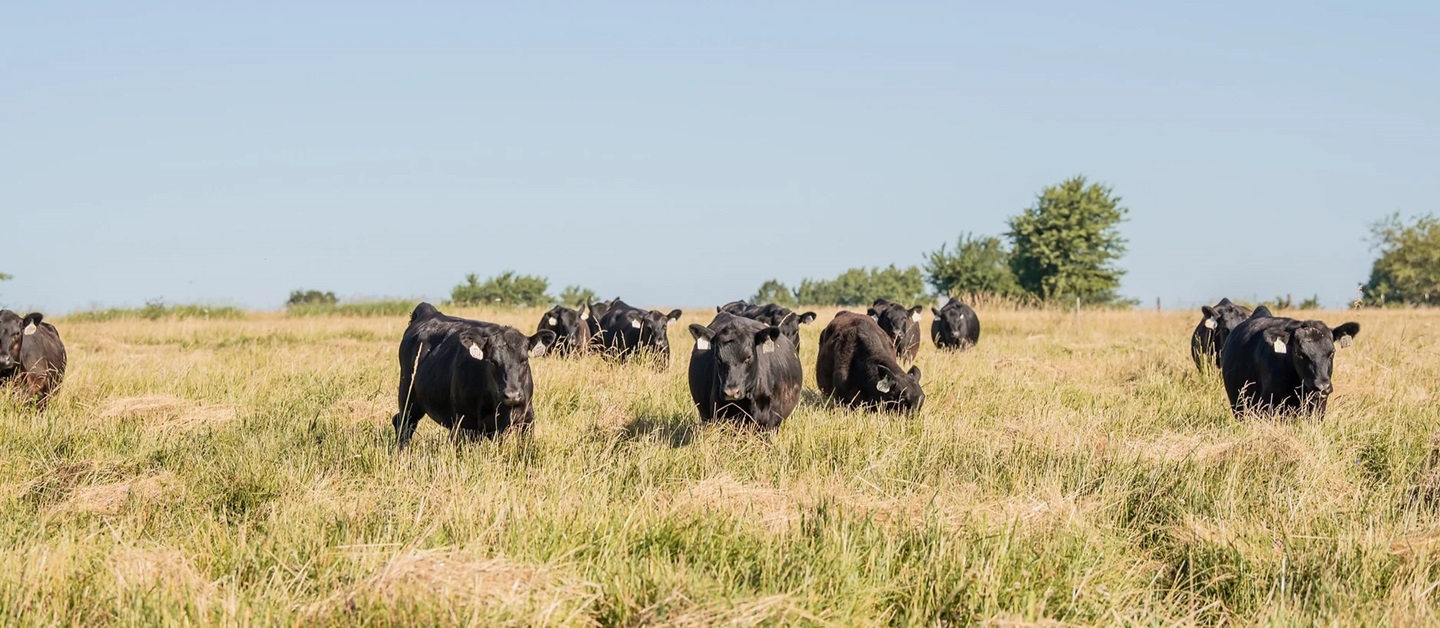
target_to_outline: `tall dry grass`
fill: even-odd
[[[685,383],[689,322],[708,322],[709,313],[691,312],[671,329],[676,352],[665,372],[595,360],[535,359],[538,420],[532,437],[456,447],[434,422],[422,423],[411,451],[397,455],[391,430],[403,319],[251,316],[241,320],[71,321],[60,327],[72,357],[69,379],[45,416],[0,399],[0,614],[8,624],[657,624],[1260,623],[1435,623],[1440,553],[1440,474],[1432,457],[1440,373],[1437,312],[1325,312],[1325,321],[1359,320],[1364,327],[1354,346],[1337,356],[1336,395],[1325,420],[1233,419],[1216,375],[1196,373],[1187,352],[1193,314],[1128,312],[1065,312],[981,310],[985,333],[976,350],[942,355],[926,342],[918,359],[929,401],[920,417],[910,419],[833,409],[811,396],[773,436],[698,424]],[[532,330],[541,312],[459,312]],[[832,314],[825,311],[801,340],[809,391],[819,330]]]

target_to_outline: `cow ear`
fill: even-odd
[[[543,330],[528,338],[529,355],[532,357],[538,357],[546,353],[556,340],[556,334],[549,330]]]
[[[808,311],[801,315],[800,314],[799,322],[802,324],[809,324],[813,322],[817,319],[817,314],[812,311]]]
[[[690,325],[688,329],[695,340],[695,349],[699,351],[705,351],[710,349],[715,332],[706,326],[696,323]]]
[[[922,306],[915,306],[909,310],[910,312],[912,320],[917,323],[922,321],[922,314],[923,310]]]
[[[1283,329],[1267,329],[1263,335],[1265,342],[1270,345],[1275,353],[1280,354],[1288,354],[1288,341],[1291,335],[1290,332]]]
[[[679,319],[682,315],[681,309],[674,309],[664,316],[671,321],[675,321]]]
[[[781,332],[779,328],[774,326],[770,326],[757,332],[754,337],[754,341],[759,350],[763,354],[774,353],[776,346],[776,341],[780,336]]]
[[[1213,308],[1207,305],[1201,307],[1202,314],[1207,318],[1214,319],[1212,318],[1217,318],[1217,314]]]
[[[922,375],[921,371],[917,365],[910,367],[908,374],[914,378],[916,382],[920,381]]]
[[[638,312],[631,312],[626,316],[629,320],[629,327],[636,329],[641,329],[643,325],[641,318]]]
[[[590,309],[588,304],[582,308],[578,317],[582,320],[589,320],[590,314]]]
[[[867,309],[867,315],[878,322],[879,318],[877,310],[873,307]]]
[[[875,384],[876,390],[881,393],[888,393],[894,388],[894,382],[891,377],[891,373],[887,367],[880,365],[877,369],[880,377]]]
[[[931,310],[933,315],[937,317],[941,316],[940,315],[940,311],[932,306]]]
[[[1349,348],[1353,343],[1353,337],[1357,335],[1360,330],[1359,324],[1355,322],[1348,322],[1337,327],[1332,330],[1334,341],[1340,348]]]
[[[28,336],[35,334],[38,330],[38,325],[43,319],[43,315],[40,313],[30,313],[25,316],[23,320],[25,324],[23,331],[23,335]]]
[[[471,330],[465,330],[460,335],[460,343],[468,352],[473,359],[479,360],[483,360],[485,356],[482,345],[483,341],[482,337],[478,334]]]

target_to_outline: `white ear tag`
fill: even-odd
[[[631,321],[631,327],[635,329],[640,329],[642,326],[642,324],[639,319],[638,319]]]
[[[586,309],[581,312],[580,317],[583,320],[588,320],[589,318],[589,311],[590,310]]]
[[[23,329],[23,334],[27,336],[33,335],[37,332],[37,327],[34,323],[30,323]]]
[[[1216,320],[1212,318],[1207,318],[1204,322],[1204,326],[1209,329],[1215,329],[1219,326]]]
[[[921,314],[917,312],[912,315],[912,320],[917,323],[922,321],[922,316]]]
[[[1287,353],[1288,349],[1286,343],[1280,339],[1274,340],[1273,349],[1277,354],[1282,354]]]
[[[477,360],[484,360],[484,355],[483,351],[478,344],[472,344],[469,349],[469,352],[472,357]]]
[[[1348,335],[1344,335],[1337,341],[1337,345],[1341,348],[1348,348],[1353,345],[1353,340],[1352,336]]]
[[[552,316],[548,318],[548,324],[551,326],[557,326],[558,322],[557,318]]]
[[[706,351],[711,348],[711,344],[709,340],[705,338],[701,337],[696,339],[696,343],[695,348],[700,351]]]
[[[772,340],[767,340],[762,344],[761,349],[762,354],[769,354],[774,352],[776,343]]]
[[[546,350],[546,345],[543,343],[539,343],[532,348],[529,352],[529,357],[537,357],[544,354]]]
[[[876,388],[878,392],[884,393],[888,393],[892,388],[892,382],[887,378],[883,378],[876,383]]]

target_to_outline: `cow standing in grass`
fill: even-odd
[[[676,309],[666,313],[632,307],[617,298],[611,302],[600,325],[603,345],[608,353],[625,361],[638,353],[649,353],[660,356],[667,365],[671,350],[668,338],[668,325],[681,317],[681,311]]]
[[[551,352],[561,355],[569,355],[582,354],[588,351],[591,345],[590,312],[588,307],[577,310],[558,305],[542,315],[536,331],[548,330],[555,334],[556,339]]]
[[[901,304],[881,298],[876,300],[867,311],[868,316],[877,323],[884,333],[891,338],[897,357],[908,362],[913,361],[917,355],[920,343],[920,335],[919,324],[922,319],[922,306],[907,307]]]
[[[689,388],[702,420],[722,419],[774,430],[792,413],[799,401],[803,375],[797,352],[780,328],[721,311],[708,326],[693,324],[688,328],[695,340],[689,367]]]
[[[776,304],[756,305],[749,304],[744,301],[735,301],[719,307],[716,311],[729,313],[766,324],[779,327],[782,334],[789,338],[797,354],[800,346],[799,325],[812,323],[817,317],[816,313],[809,311],[798,314],[788,308]]]
[[[942,308],[932,310],[934,317],[931,330],[932,340],[937,348],[963,350],[967,349],[977,344],[981,333],[980,323],[974,310],[957,299],[951,298]]]
[[[399,446],[405,448],[421,418],[427,415],[444,427],[468,436],[492,437],[513,427],[525,432],[534,420],[533,387],[529,358],[544,354],[556,337],[552,331],[542,330],[528,337],[512,327],[444,315],[428,303],[421,303],[414,310],[400,344],[399,411],[393,420]]]
[[[1228,298],[1224,298],[1214,306],[1201,306],[1202,318],[1192,334],[1192,357],[1198,369],[1204,372],[1207,364],[1220,368],[1221,352],[1231,331],[1251,316],[1252,312],[1249,308],[1233,303]]]
[[[1336,349],[1348,347],[1361,329],[1358,323],[1348,322],[1332,329],[1319,320],[1302,320],[1272,316],[1268,308],[1261,306],[1253,315],[1230,332],[1221,356],[1221,368],[1227,395],[1236,417],[1247,411],[1282,413],[1301,412],[1323,417],[1332,388],[1333,360]]]
[[[22,317],[10,310],[0,310],[0,384],[13,383],[43,411],[63,379],[67,363],[66,350],[56,328],[44,320],[41,313],[31,313]]]
[[[849,406],[903,412],[919,412],[926,397],[920,385],[921,371],[916,365],[904,372],[897,362],[892,341],[872,318],[849,312],[840,312],[822,332],[816,370],[816,379],[821,392],[836,401]]]

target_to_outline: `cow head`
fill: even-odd
[[[633,310],[626,313],[626,323],[630,329],[634,330],[636,341],[632,344],[642,347],[649,346],[662,355],[668,356],[670,352],[668,337],[668,325],[681,317],[681,312],[678,308],[667,313],[656,311]]]
[[[23,318],[11,310],[0,310],[0,374],[7,374],[19,367],[21,360],[21,345],[28,326],[27,320],[31,317]],[[37,325],[40,318],[40,314],[31,314]]]
[[[894,371],[886,365],[876,363],[878,376],[874,384],[875,392],[881,409],[905,413],[919,412],[926,398],[920,384],[921,372],[918,366],[913,366],[907,371]]]
[[[918,324],[922,318],[921,313],[923,309],[920,305],[907,309],[903,305],[883,300],[876,300],[876,304],[867,310],[867,314],[878,323],[882,330],[894,340],[898,351],[903,349],[902,344],[908,331],[912,329],[918,330]]]
[[[773,325],[754,332],[742,325],[724,325],[718,331],[699,324],[692,324],[689,329],[696,342],[696,351],[707,351],[714,352],[717,382],[720,386],[721,398],[725,401],[735,401],[748,397],[752,392],[759,373],[761,356],[775,352],[782,331]]]
[[[590,314],[588,307],[578,311],[562,306],[556,306],[543,315],[538,326],[538,330],[548,330],[555,334],[557,343],[573,346],[580,345],[581,329],[587,327]]]
[[[1319,321],[1297,321],[1283,327],[1274,327],[1264,330],[1264,340],[1275,353],[1285,356],[1301,381],[1300,393],[1305,397],[1327,398],[1333,390],[1331,378],[1333,370],[1333,357],[1337,346],[1343,348],[1350,346],[1360,329],[1359,323],[1349,322],[1332,329]]]
[[[1220,301],[1216,306],[1202,306],[1201,310],[1204,317],[1201,324],[1212,331],[1213,346],[1217,348],[1223,347],[1230,332],[1250,317],[1251,313],[1248,309],[1232,302],[1227,298]]]
[[[791,340],[792,345],[798,349],[799,345],[799,326],[803,324],[809,324],[815,321],[817,317],[816,313],[812,311],[797,314],[786,309],[786,313],[778,324],[781,333]]]
[[[746,301],[742,300],[733,301],[717,307],[717,313],[723,312],[741,316],[750,306]]]
[[[957,342],[966,340],[963,333],[973,321],[966,320],[970,317],[962,307],[951,307],[947,304],[944,308],[938,309],[932,308],[932,312],[935,317],[935,326],[942,338]]]
[[[505,327],[492,330],[475,328],[465,330],[460,333],[459,340],[465,353],[462,358],[478,362],[487,376],[482,379],[481,385],[489,396],[502,400],[505,405],[516,406],[527,403],[527,383],[529,379],[529,358],[543,355],[554,343],[556,336],[551,330],[541,330],[528,338],[514,328]]]

